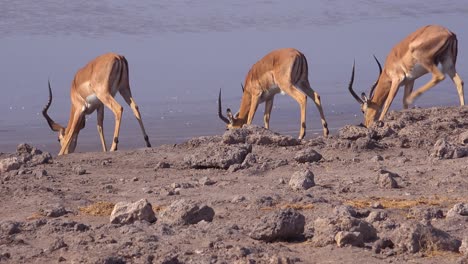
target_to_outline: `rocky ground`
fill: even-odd
[[[0,263],[283,263],[468,263],[468,107],[415,109],[389,113],[383,127],[364,128],[356,126],[346,126],[327,139],[320,137],[301,141],[253,126],[226,132],[223,136],[195,138],[183,144],[111,153],[78,153],[55,158],[26,144],[19,145],[17,153],[0,153]]]

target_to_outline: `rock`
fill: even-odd
[[[33,147],[26,143],[22,143],[17,146],[16,154],[17,153],[18,155],[25,154],[33,154],[32,151],[33,151]],[[40,154],[39,152],[38,154]]]
[[[465,255],[463,256],[458,259],[457,260],[456,264],[468,264],[468,255]]]
[[[158,162],[155,167],[155,170],[162,169],[169,168],[172,166],[169,163],[165,162]]]
[[[241,195],[236,195],[238,196],[233,197],[231,201],[231,203],[237,203],[245,201],[246,199],[245,197]]]
[[[311,148],[307,148],[297,153],[294,158],[295,160],[296,161],[300,163],[306,163],[317,162],[321,160],[322,159],[322,155],[318,153],[318,152]]]
[[[227,130],[223,135],[222,140],[223,143],[232,145],[233,144],[240,144],[245,143],[259,145],[289,146],[293,146],[301,144],[299,140],[290,136],[286,136],[275,133],[270,130],[258,126],[252,125],[244,125],[242,128],[238,129]]]
[[[374,253],[379,254],[382,250],[383,249],[390,248],[394,248],[394,243],[388,238],[381,238],[374,242],[372,249]]]
[[[314,186],[315,186],[314,178],[314,174],[309,170],[302,170],[294,173],[291,178],[289,182],[289,186],[294,190],[306,190]]]
[[[160,216],[163,222],[174,225],[190,225],[195,224],[201,221],[205,221],[210,222],[213,220],[215,214],[214,210],[210,207],[203,204],[199,204],[195,202],[190,200],[186,200],[182,199],[174,202],[167,208],[160,213]]]
[[[355,217],[357,216],[357,212],[356,211],[353,207],[346,205],[338,205],[340,206],[336,206],[333,210],[334,214],[338,216]]]
[[[209,178],[205,176],[206,177],[202,177],[199,181],[199,184],[204,185],[212,185],[216,183],[216,181],[214,181]]]
[[[37,169],[39,170],[35,170],[33,173],[35,177],[39,179],[43,177],[48,175],[47,171],[43,169]]]
[[[461,245],[459,249],[459,251],[461,254],[468,255],[468,237],[465,237],[462,241]]]
[[[103,257],[105,258],[98,260],[100,261],[96,261],[96,263],[111,264],[126,264],[125,258],[118,256],[109,256],[107,257]]]
[[[284,240],[297,239],[304,231],[305,222],[305,218],[303,215],[292,209],[287,209],[271,213],[266,215],[256,222],[253,229],[249,235],[253,239],[265,241],[269,242],[279,240]]]
[[[68,245],[64,242],[63,238],[57,238],[50,246],[48,249],[49,252],[52,252],[58,250],[62,248],[68,247]]]
[[[359,138],[366,137],[368,133],[368,129],[360,126],[347,125],[342,128],[338,130],[338,137],[342,139],[344,139],[355,140]]]
[[[44,210],[44,214],[48,217],[52,217],[54,218],[62,216],[68,213],[68,212],[63,206],[59,205],[53,205],[48,209]]]
[[[383,211],[372,211],[366,219],[366,221],[372,224],[372,223],[382,221],[386,219],[387,218],[387,214]]]
[[[460,143],[461,144],[468,144],[468,131],[464,131],[466,132],[462,132],[459,136],[458,138]]]
[[[404,252],[415,253],[421,251],[430,251],[434,250],[441,251],[448,251],[457,252],[461,244],[460,240],[454,238],[446,232],[435,228],[430,225],[424,225],[420,223],[404,223],[397,229],[396,234],[395,244],[399,251]]]
[[[110,222],[113,224],[130,224],[136,221],[146,221],[150,223],[157,221],[157,219],[150,203],[146,199],[142,199],[134,203],[130,203],[120,202],[115,205],[110,217]]]
[[[86,169],[85,170],[82,166],[78,165],[76,167],[75,165],[72,169],[73,172],[78,175],[83,175],[87,172]]]
[[[12,221],[6,220],[8,221],[1,221],[0,224],[0,235],[7,235],[5,236],[16,234],[21,232],[20,228],[20,224],[21,223]]]
[[[454,145],[448,142],[445,138],[440,138],[442,139],[437,140],[433,147],[432,151],[430,155],[432,157],[440,159],[448,159],[461,158],[467,156],[468,156],[468,147],[466,147]]]
[[[292,264],[296,263],[296,260],[288,258],[289,257],[272,256],[267,263],[270,264]],[[252,263],[257,263],[255,262],[254,262]]]
[[[382,156],[378,155],[377,155],[371,158],[372,163],[373,162],[377,162],[382,161],[384,160]]]
[[[364,137],[356,139],[351,145],[351,148],[355,150],[369,150],[378,148],[382,148],[379,144],[378,142],[373,139],[365,137]]]
[[[379,187],[388,189],[395,188],[399,188],[399,186],[395,178],[400,176],[398,174],[384,170],[380,170],[377,180]]]
[[[208,144],[208,145],[197,148],[195,154],[190,154],[184,157],[184,161],[189,167],[197,169],[214,168],[228,169],[232,165],[237,164],[241,164],[244,160],[248,153],[250,153],[252,149],[252,145],[227,145],[229,146],[218,144]]]
[[[407,213],[407,218],[412,218],[418,220],[423,220],[440,219],[444,217],[442,210],[435,208],[430,208],[412,207],[411,209],[410,207],[408,214]]]
[[[17,157],[11,157],[9,158],[5,158],[1,160],[0,161],[0,173],[4,173],[12,170],[16,170],[20,168],[21,165],[20,162]]]
[[[240,165],[244,168],[247,168],[253,166],[257,161],[255,154],[251,153],[249,153],[245,158],[242,164]]]
[[[343,216],[338,216],[330,218],[319,218],[314,221],[314,235],[312,239],[312,245],[318,247],[322,247],[336,242],[335,239],[337,233],[341,231],[354,232],[358,232],[362,237],[363,242],[368,242],[373,240],[377,238],[377,231],[372,225],[365,221],[351,217]]]
[[[379,202],[374,202],[371,204],[371,208],[376,209],[382,209],[385,207]]]
[[[454,217],[459,215],[462,216],[468,216],[468,204],[466,203],[456,203],[447,213],[447,217]]]
[[[348,245],[359,247],[363,247],[364,243],[363,238],[360,232],[339,231],[335,236],[335,240],[338,246],[341,247]]]

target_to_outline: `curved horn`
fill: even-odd
[[[351,79],[349,83],[349,84],[348,88],[351,94],[360,104],[364,104],[363,100],[355,93],[352,87],[354,80],[355,67],[355,63],[353,60],[353,65]]]
[[[379,74],[377,79],[375,83],[372,85],[369,96],[371,98],[373,97],[373,93],[378,83],[379,78],[382,72],[382,67],[380,63],[374,54],[373,56],[375,60],[378,65],[379,69]]]
[[[42,113],[48,123],[48,124],[53,131],[59,131],[64,128],[52,120],[49,116],[47,112],[52,102],[52,93],[51,89],[50,80],[48,80],[49,96],[48,102],[47,103],[45,107],[43,108]]]
[[[218,103],[218,115],[221,120],[227,124],[229,124],[230,123],[228,119],[224,116],[223,116],[222,112],[221,99],[221,88],[219,92]]]
[[[244,94],[244,87],[242,83],[241,84],[242,91]]]

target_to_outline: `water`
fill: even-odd
[[[194,136],[221,134],[225,126],[216,116],[216,102],[218,90],[223,89],[223,106],[238,110],[241,94],[240,84],[251,65],[271,50],[283,47],[294,47],[305,53],[309,63],[309,77],[312,87],[321,95],[327,120],[332,130],[348,123],[360,123],[362,118],[358,106],[346,90],[353,60],[357,62],[355,87],[360,91],[365,91],[376,78],[377,70],[372,54],[376,55],[382,62],[393,45],[411,32],[426,24],[441,24],[456,32],[459,40],[458,72],[468,82],[467,46],[468,40],[468,7],[466,0],[444,1],[425,0],[411,1],[351,1],[341,0],[249,1],[185,0],[128,2],[120,0],[104,1],[0,1],[0,79],[2,83],[0,90],[0,152],[11,152],[19,142],[29,142],[42,149],[56,153],[59,147],[55,134],[48,127],[40,112],[47,99],[47,79],[51,80],[54,98],[49,114],[58,122],[66,126],[70,105],[69,92],[72,79],[77,70],[98,55],[111,51],[125,55],[129,61],[131,86],[134,97],[139,105],[152,144],[177,143]],[[299,128],[299,106],[288,96],[276,96],[270,127],[275,131],[297,136]],[[137,121],[118,94],[117,99],[124,107],[119,148],[126,149],[145,146]],[[456,89],[449,80],[443,82],[417,100],[417,106],[459,105]],[[96,117],[94,113],[88,117],[87,127],[80,133],[77,151],[100,151],[99,137],[96,130]],[[309,99],[307,117],[308,137],[321,133],[320,119],[313,103]],[[106,109],[104,128],[109,146],[115,121],[112,112]],[[254,122],[262,125],[263,104],[259,109]],[[401,90],[391,109],[401,109]],[[416,82],[415,89],[429,78],[427,76]]]

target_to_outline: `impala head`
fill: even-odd
[[[57,123],[51,119],[47,112],[52,102],[52,93],[50,84],[50,80],[48,84],[49,92],[49,99],[46,105],[42,111],[42,113],[52,131],[58,132],[58,141],[60,142],[61,146],[63,145],[65,140],[64,139],[66,132],[66,127],[64,127]],[[71,143],[68,152],[73,152],[76,146],[76,138],[74,138]]]
[[[374,96],[374,91],[378,83],[379,78],[382,72],[382,68],[380,63],[374,55],[374,58],[379,68],[379,75],[376,82],[372,86],[368,97],[363,91],[361,94],[361,96],[359,96],[354,92],[353,87],[355,68],[355,63],[353,63],[352,73],[350,82],[348,87],[349,91],[359,104],[360,104],[361,110],[364,116],[364,127],[368,127],[377,119],[377,115],[381,108],[376,104],[372,102],[373,94]]]
[[[237,118],[239,117],[239,113],[236,113],[234,116],[229,108],[227,108],[226,113],[226,118],[222,113],[221,94],[221,88],[220,90],[218,100],[218,115],[221,120],[225,123],[226,123],[226,127],[227,129],[240,128],[246,123],[246,120]],[[241,83],[242,89],[243,90],[245,89],[244,88]]]

